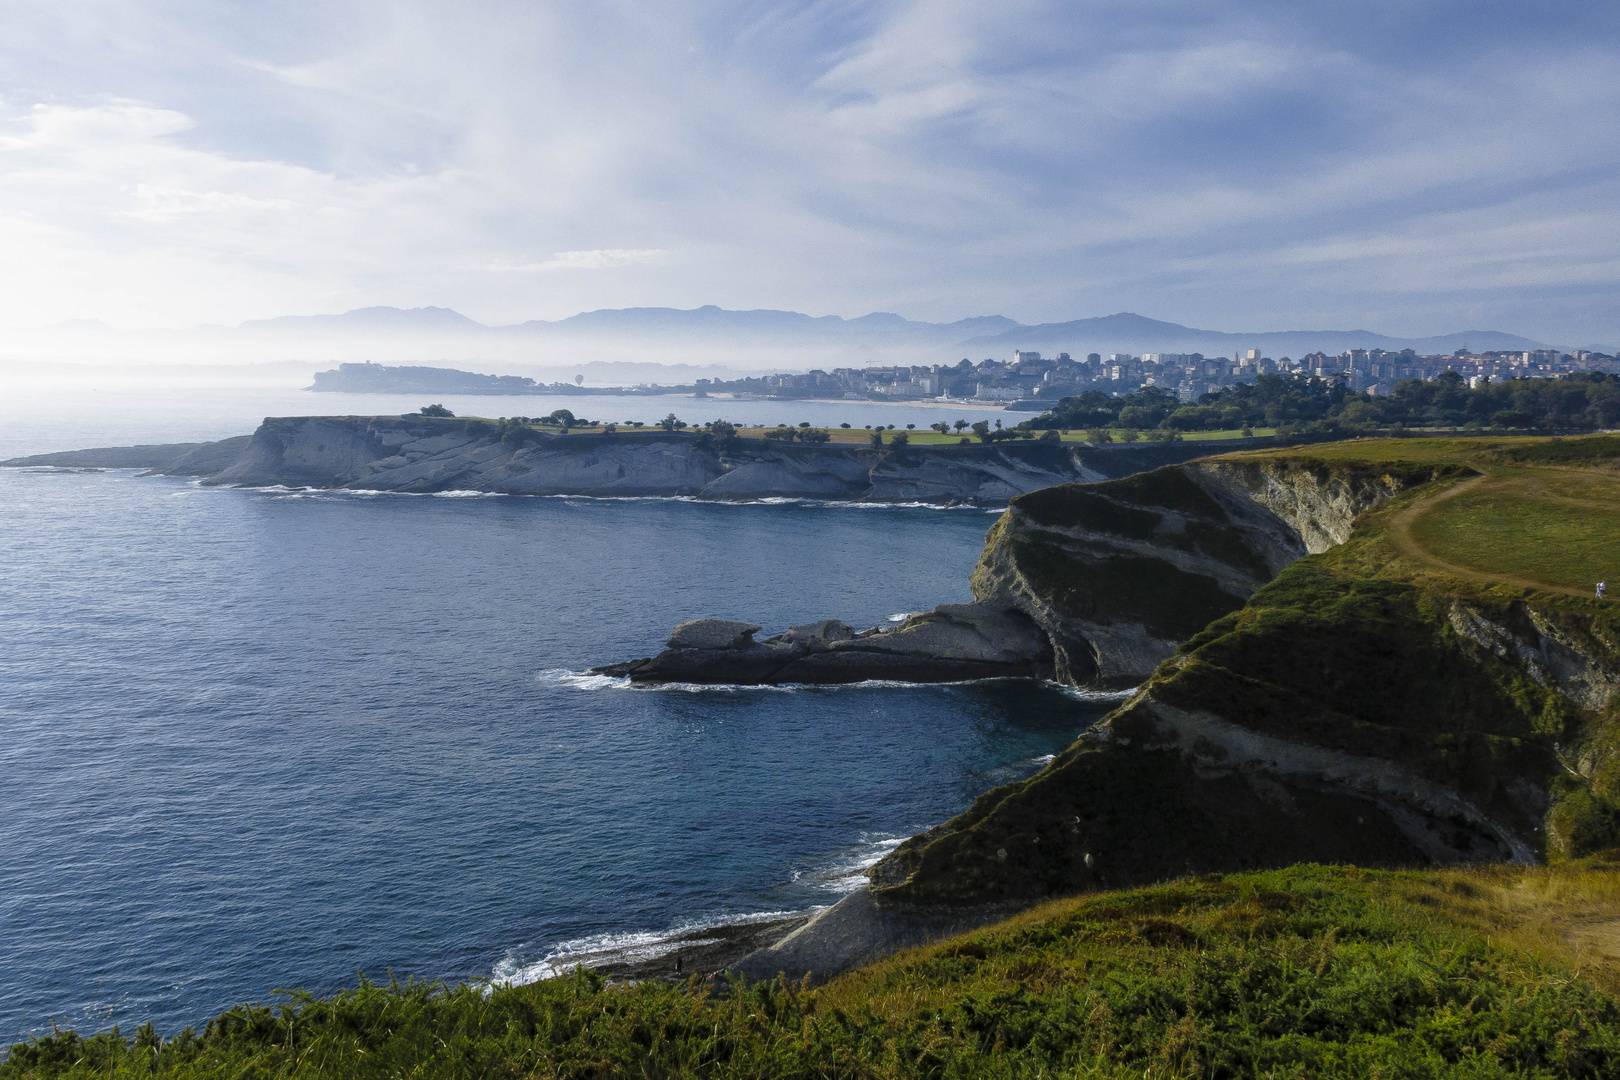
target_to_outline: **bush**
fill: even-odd
[[[1112,443],[1114,440],[1112,434],[1105,428],[1094,428],[1089,430],[1086,435],[1087,442],[1093,445],[1100,445]]]
[[[456,415],[441,404],[432,404],[421,407],[420,414],[425,417],[452,418]]]
[[[975,434],[982,442],[987,443],[992,442],[992,437],[990,425],[987,421],[980,421],[971,425],[971,428]]]
[[[1045,430],[1039,437],[1038,441],[1050,443],[1061,443],[1061,432],[1054,428]]]
[[[825,444],[830,440],[830,434],[823,429],[809,428],[801,428],[799,435],[800,441],[806,444],[814,445]]]

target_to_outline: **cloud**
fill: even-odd
[[[854,315],[877,309],[937,320],[997,310],[1032,322],[1135,309],[1186,322],[1255,329],[1368,321],[1391,333],[1435,333],[1480,317],[1541,339],[1620,337],[1620,243],[1610,210],[1620,196],[1620,16],[1581,9],[1552,22],[1508,3],[1245,3],[1010,0],[994,6],[955,0],[671,0],[670,4],[407,0],[207,7],[180,0],[19,1],[0,51],[0,229],[0,325],[92,317],[123,325],[188,324],[380,304],[451,306],[490,323],[637,305],[776,307]]]
[[[644,265],[662,262],[668,253],[660,249],[603,249],[595,250],[556,252],[550,259],[540,262],[495,263],[490,265],[487,269],[508,271],[539,272],[561,270],[598,270],[630,265]]]

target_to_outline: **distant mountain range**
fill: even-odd
[[[243,323],[236,331],[256,338],[419,337],[488,342],[594,340],[687,346],[709,342],[731,346],[808,347],[844,344],[877,347],[959,347],[968,352],[1005,354],[1015,349],[1072,352],[1201,352],[1213,356],[1256,347],[1271,356],[1298,356],[1317,351],[1336,353],[1352,348],[1413,349],[1420,353],[1446,353],[1465,346],[1480,351],[1547,348],[1544,344],[1519,335],[1489,330],[1473,330],[1425,338],[1400,338],[1365,330],[1302,330],[1235,333],[1194,328],[1129,313],[1031,326],[997,315],[940,323],[912,321],[891,313],[875,313],[852,319],[775,310],[732,311],[710,305],[690,310],[667,308],[602,309],[555,321],[537,320],[505,326],[487,326],[447,308],[362,308],[338,315],[292,316]]]

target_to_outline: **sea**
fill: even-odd
[[[523,982],[567,971],[571,955],[656,952],[661,941],[695,928],[823,907],[864,883],[863,871],[906,837],[961,811],[991,786],[1033,774],[1117,701],[1018,679],[935,686],[635,688],[587,669],[656,652],[675,623],[702,615],[749,620],[767,631],[829,616],[867,627],[969,596],[967,580],[994,517],[982,510],[855,506],[774,500],[740,505],[674,500],[381,495],[286,489],[226,490],[124,470],[2,469],[0,479],[0,1045],[70,1027],[85,1032],[150,1023],[169,1035],[245,1001],[276,1003],[291,989],[328,993],[367,979]],[[83,447],[212,439],[249,432],[264,415],[402,413],[422,405],[416,398],[311,394],[278,383],[190,385],[14,385],[0,404],[0,458]],[[946,414],[923,406],[606,397],[441,399],[461,415],[540,414],[558,406],[592,417],[923,425]]]

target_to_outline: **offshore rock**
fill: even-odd
[[[634,683],[672,682],[751,685],[785,683],[836,684],[875,680],[937,682],[996,677],[1051,677],[1051,651],[1045,636],[1026,615],[981,604],[943,605],[908,619],[894,628],[875,628],[858,633],[837,619],[800,625],[760,643],[752,639],[759,626],[709,618],[680,624],[672,635],[666,649],[654,657],[594,669],[594,673],[629,677]]]

